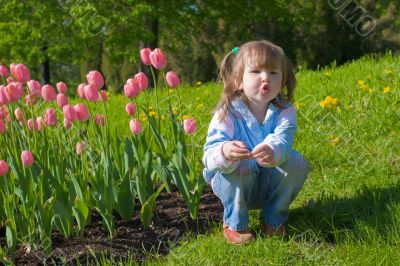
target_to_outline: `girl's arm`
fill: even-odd
[[[289,157],[290,151],[291,151],[297,126],[297,122],[296,109],[292,106],[291,106],[283,110],[282,110],[277,119],[276,124],[274,131],[270,134],[264,139],[263,143],[268,145],[272,149],[274,153],[274,163],[267,167],[273,167],[281,164],[285,162]]]
[[[233,140],[234,132],[234,125],[231,119],[228,114],[222,122],[219,121],[219,115],[217,111],[214,115],[210,123],[207,136],[206,141],[204,148],[203,162],[205,167],[206,172],[211,173],[215,173],[216,171],[220,171],[224,173],[230,173],[234,171],[238,165],[240,161],[231,161],[227,159],[224,155],[222,151],[222,147],[225,143]]]

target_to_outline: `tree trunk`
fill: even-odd
[[[50,62],[47,56],[44,57],[46,58],[44,62],[42,62],[41,67],[42,84],[49,84],[51,83],[50,76]],[[43,54],[44,52],[45,54],[46,49],[47,51],[47,46],[45,46],[41,49]]]

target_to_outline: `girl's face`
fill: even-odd
[[[282,72],[280,68],[271,68],[265,67],[251,66],[247,64],[244,69],[242,84],[243,89],[244,93],[251,103],[257,106],[261,104],[267,104],[276,97],[281,92],[282,80]]]

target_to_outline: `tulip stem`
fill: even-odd
[[[160,117],[159,108],[158,102],[157,87],[157,82],[156,80],[154,71],[152,66],[150,66],[150,68],[152,75],[154,84],[155,94],[156,104],[157,114],[158,118],[161,118]],[[160,130],[160,120],[158,119],[158,123],[157,122],[159,132]]]

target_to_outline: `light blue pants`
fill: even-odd
[[[292,150],[288,160],[279,167],[288,173],[286,177],[279,171],[275,168],[263,168],[258,165],[255,160],[248,160],[242,161],[236,169],[231,174],[226,174],[219,172],[212,178],[211,185],[213,190],[217,197],[219,197],[224,207],[224,215],[223,220],[225,225],[236,231],[248,229],[249,216],[248,209],[261,209],[261,217],[262,221],[275,228],[287,221],[290,203],[295,199],[303,185],[310,168],[308,163],[298,151]]]

